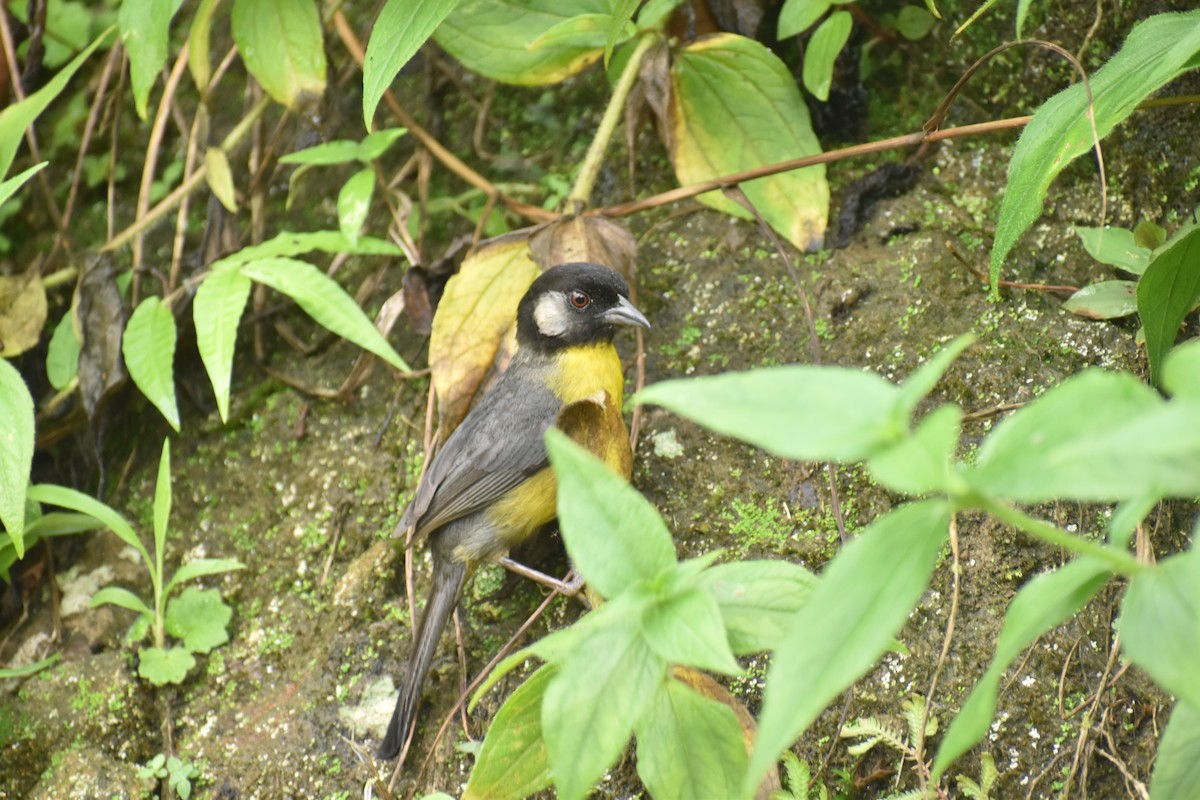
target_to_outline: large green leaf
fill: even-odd
[[[1192,800],[1200,783],[1200,711],[1197,707],[1182,701],[1177,701],[1159,745],[1150,788],[1150,800]]]
[[[783,457],[808,460],[855,460],[863,458],[900,439],[904,432],[892,418],[900,390],[875,374],[854,369],[808,366],[785,366],[658,383],[646,388],[636,397],[639,402],[660,405],[716,431],[736,437]]]
[[[1137,286],[1137,306],[1145,333],[1147,354],[1152,382],[1160,383],[1163,359],[1174,343],[1184,318],[1200,300],[1200,227],[1197,227],[1154,255]]]
[[[696,183],[757,167],[820,153],[820,145],[812,130],[808,111],[793,77],[782,62],[762,44],[735,34],[716,34],[691,43],[677,51],[671,70],[670,152],[677,177],[682,184]],[[746,182],[740,188],[769,225],[802,251],[818,249],[823,244],[829,200],[829,190],[822,164]],[[699,196],[703,203],[736,216],[749,217],[747,210],[717,191]]]
[[[544,693],[549,682],[559,671],[555,666],[547,664],[542,666],[513,692],[497,712],[488,729],[461,800],[521,800],[548,787],[551,782],[548,757],[542,735],[541,711]]]
[[[365,56],[363,70],[363,101],[364,123],[369,131],[378,103],[395,77],[460,0],[388,0],[380,12],[372,29]]]
[[[1137,575],[1131,580],[1117,625],[1125,655],[1171,694],[1196,708],[1200,708],[1200,682],[1196,678],[1200,655],[1200,549],[1194,547],[1191,551],[1170,557]]]
[[[1106,564],[1090,558],[1080,558],[1057,570],[1037,576],[1022,588],[1009,606],[991,663],[962,708],[954,718],[941,743],[934,766],[934,779],[944,773],[951,763],[980,741],[987,732],[995,711],[1000,681],[1013,660],[1040,635],[1074,616],[1104,585],[1111,574]]]
[[[864,674],[886,650],[925,589],[948,531],[949,511],[946,502],[929,500],[905,505],[877,519],[835,556],[794,618],[791,628],[777,649],[768,674],[756,746],[742,786],[744,795],[750,796],[771,764],[840,692]]]
[[[33,400],[21,375],[7,360],[0,358],[0,522],[10,535],[19,558],[24,556],[24,540],[26,493],[29,481],[35,442],[35,417]]]
[[[1028,503],[1065,498],[1106,501],[1137,498],[1149,494],[1160,496],[1192,496],[1200,493],[1200,427],[1194,423],[1200,416],[1200,404],[1182,398],[1165,404],[1154,391],[1129,374],[1089,370],[1067,380],[1001,423],[982,445],[975,466],[963,474],[980,492]]]
[[[214,264],[214,270],[199,286],[194,299],[193,314],[197,340],[197,347],[213,388],[222,422],[228,420],[231,375],[238,325],[250,293],[251,281],[234,267],[219,268]]]
[[[137,113],[141,119],[146,120],[148,97],[151,89],[159,77],[166,62],[168,51],[169,24],[180,4],[175,0],[122,0],[118,13],[121,43],[128,53],[130,65],[130,77]]]
[[[729,675],[740,675],[742,671],[731,650],[718,604],[710,594],[698,588],[692,588],[653,603],[643,614],[642,629],[651,648],[666,662]]]
[[[617,0],[466,0],[447,16],[434,34],[438,44],[466,67],[486,77],[505,83],[520,85],[541,85],[558,82],[580,71],[598,59],[604,52],[608,37],[608,26],[592,26],[589,37],[571,37],[566,40],[536,48],[531,46],[544,34],[576,17],[583,15],[613,15]]]
[[[654,800],[688,800],[704,798],[736,798],[746,761],[746,748],[737,718],[729,706],[703,696],[680,681],[672,679],[667,681],[656,694],[654,705],[637,729],[637,765],[639,774]]]
[[[1089,118],[1087,90],[1080,81],[1043,103],[1022,133],[1011,161],[991,255],[991,284],[994,292],[1006,258],[1015,244],[1041,212],[1050,182],[1073,160],[1094,147],[1092,123]],[[1189,63],[1200,50],[1200,10],[1181,13],[1158,14],[1135,25],[1121,49],[1089,79],[1094,105],[1095,129],[1101,139],[1133,112],[1139,103],[1189,67]]]
[[[776,648],[788,629],[797,611],[807,601],[817,578],[801,566],[782,561],[738,561],[714,566],[701,574],[699,586],[714,598],[720,610],[730,645],[735,653],[742,655]]]
[[[171,311],[155,296],[149,296],[140,303],[131,316],[122,337],[122,353],[130,376],[139,389],[158,409],[176,431],[180,431],[180,420],[176,399],[173,367],[176,342],[176,325]]]
[[[242,265],[241,270],[243,275],[266,285],[291,298],[316,321],[332,332],[354,343],[401,370],[408,371],[409,367],[341,286],[311,264],[291,258],[269,258]]]
[[[652,580],[675,563],[675,550],[670,534],[657,511],[641,494],[589,452],[555,428],[546,432],[546,443],[558,482],[558,516],[565,546],[573,562],[591,586],[606,598],[613,598],[636,582]]]
[[[320,97],[325,90],[326,66],[320,21],[315,0],[234,0],[231,16],[232,35],[247,69],[273,99],[293,110],[300,110]]]
[[[113,29],[109,28],[99,36],[83,51],[57,73],[40,89],[19,102],[10,104],[0,112],[0,178],[6,177],[16,152],[24,136],[24,132],[45,109],[62,91],[78,69],[107,38]]]
[[[561,800],[582,800],[621,753],[634,729],[646,714],[667,673],[668,666],[648,645],[638,626],[622,625],[602,628],[582,642],[566,659],[546,690],[542,708],[542,728],[555,785]]]

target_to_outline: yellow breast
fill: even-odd
[[[614,400],[618,408],[622,407],[624,379],[618,353],[610,341],[599,344],[568,348],[554,356],[555,364],[548,378],[549,388],[564,404],[598,396],[605,390]]]

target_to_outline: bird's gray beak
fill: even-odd
[[[604,312],[602,316],[606,322],[617,325],[636,326],[646,328],[651,327],[649,322],[639,309],[635,306],[624,296],[618,296],[618,304]]]

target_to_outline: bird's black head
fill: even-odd
[[[535,280],[519,304],[517,334],[519,345],[543,352],[551,352],[565,347],[611,341],[619,325],[650,326],[645,317],[628,299],[628,286],[619,274],[605,266],[589,263],[570,263],[552,267]]]

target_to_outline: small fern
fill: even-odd
[[[990,800],[990,793],[999,777],[992,755],[985,752],[981,757],[981,764],[980,779],[978,783],[965,775],[956,775],[956,780],[959,791],[967,798],[974,800]]]

